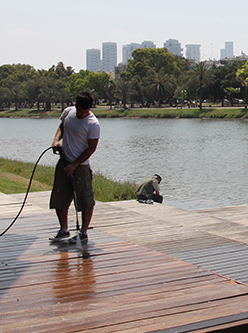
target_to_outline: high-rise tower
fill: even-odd
[[[102,45],[102,71],[109,72],[113,72],[115,71],[115,67],[117,64],[117,43],[113,42],[103,42]]]
[[[196,63],[199,63],[200,61],[200,49],[201,45],[197,44],[187,44],[186,46],[185,44],[186,50],[186,58],[191,60],[195,60]]]
[[[100,50],[98,49],[87,49],[86,52],[86,69],[90,71],[99,72],[101,71],[101,67]]]
[[[221,49],[220,59],[221,57],[221,59],[228,58],[233,58],[233,42],[228,41],[230,42],[225,42],[225,49]]]
[[[128,63],[128,59],[132,59],[132,53],[135,49],[140,48],[141,48],[141,45],[137,43],[130,43],[132,44],[127,44],[122,46],[122,61],[125,65],[126,64]]]
[[[164,47],[167,48],[168,51],[173,54],[177,56],[181,56],[183,55],[182,53],[183,49],[181,47],[181,43],[179,43],[179,41],[175,39],[171,39],[167,40],[164,44]]]

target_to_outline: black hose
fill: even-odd
[[[48,150],[52,149],[52,146],[42,152],[34,166],[33,170],[29,183],[24,200],[23,201],[22,205],[20,210],[12,222],[0,235],[0,237],[4,235],[13,225],[14,224],[21,213],[25,205],[28,195],[31,185],[36,168],[39,162],[42,157]]]

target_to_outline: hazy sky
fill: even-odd
[[[212,58],[220,59],[220,49],[225,48],[225,41],[234,41],[234,55],[240,55],[242,51],[248,54],[248,0],[233,1],[229,0],[210,0],[206,1],[194,0],[106,0],[0,0],[0,40],[1,44],[0,65],[18,63],[30,64],[37,69],[47,69],[62,60],[66,66],[72,66],[77,73],[80,69],[86,69],[86,49],[94,48],[101,49],[103,42],[117,42],[118,62],[122,62],[122,45],[133,42],[140,43],[145,40],[153,40],[157,47],[163,47],[163,43],[170,38],[179,40],[185,52],[185,44],[201,44],[201,60]]]

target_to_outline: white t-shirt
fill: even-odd
[[[88,147],[88,139],[100,139],[100,127],[99,123],[97,119],[93,113],[82,119],[78,119],[76,116],[76,107],[72,106],[74,107],[69,107],[64,110],[60,118],[64,125],[63,140],[62,146],[67,160],[70,162],[72,162],[85,151]],[[86,161],[82,163],[84,165],[89,164],[89,158]]]

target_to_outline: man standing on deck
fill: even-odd
[[[159,190],[160,190],[159,185],[162,180],[161,175],[160,177],[157,173],[155,175],[149,178],[145,179],[136,191],[137,200],[141,203],[153,203],[153,201],[160,203],[162,203],[163,199],[162,195],[160,195]]]
[[[89,162],[90,156],[95,152],[100,136],[100,128],[98,120],[91,111],[93,104],[93,96],[88,92],[83,92],[77,95],[75,106],[66,108],[60,117],[61,123],[56,133],[52,146],[55,154],[62,138],[62,147],[68,164],[65,166],[62,159],[59,160],[56,167],[53,187],[50,200],[50,208],[55,209],[60,225],[60,229],[57,234],[49,239],[53,241],[58,241],[71,235],[68,229],[68,217],[69,207],[73,199],[73,190],[68,177],[72,177],[77,197],[77,209],[82,212],[82,225],[79,233],[81,241],[86,242],[88,241],[87,231],[93,214],[93,209],[95,204],[94,195],[92,184],[92,173]],[[69,243],[76,243],[76,236],[69,239]]]

